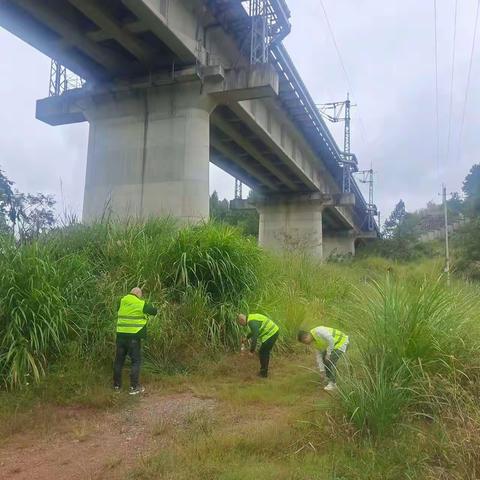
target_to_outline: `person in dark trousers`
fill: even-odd
[[[259,349],[260,369],[258,375],[265,378],[268,377],[268,372],[270,356],[271,351],[277,340],[279,335],[279,327],[269,318],[265,315],[254,313],[247,316],[244,314],[239,314],[236,321],[242,326],[248,326],[249,330],[247,337],[250,341],[250,355],[254,355],[258,341],[260,341],[261,345]]]
[[[130,293],[121,299],[117,317],[116,355],[114,365],[114,371],[113,382],[115,391],[120,391],[121,387],[122,371],[127,355],[131,358],[130,386],[129,395],[136,395],[144,392],[144,388],[139,385],[139,380],[141,361],[141,341],[146,337],[148,317],[149,315],[153,316],[157,314],[157,309],[143,300],[143,294],[141,288],[135,287]]]

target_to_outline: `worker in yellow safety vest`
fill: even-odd
[[[114,377],[113,382],[115,391],[120,391],[121,387],[122,371],[127,354],[131,360],[130,385],[129,395],[136,395],[144,392],[144,388],[139,384],[139,380],[141,361],[141,342],[146,336],[148,316],[157,314],[157,309],[143,300],[143,294],[140,288],[136,287],[131,290],[130,294],[123,297],[120,301],[117,317],[116,338],[116,354],[114,366]]]
[[[298,340],[303,343],[308,345],[313,343],[316,349],[317,364],[322,376],[326,375],[329,383],[325,387],[325,391],[331,391],[336,389],[336,365],[338,361],[348,348],[349,338],[346,334],[337,329],[323,326],[318,326],[309,331],[300,330],[298,333]]]
[[[258,375],[265,378],[268,377],[268,371],[271,351],[277,340],[279,335],[279,328],[277,324],[273,322],[270,318],[264,315],[256,313],[247,315],[243,314],[239,314],[236,321],[242,326],[248,326],[249,332],[246,338],[250,341],[250,355],[253,355],[256,349],[257,344],[260,340],[261,344],[259,349],[260,369]]]

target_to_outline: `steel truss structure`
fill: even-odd
[[[85,85],[85,80],[80,77],[69,70],[56,60],[52,58],[50,72],[49,93],[49,97],[62,95],[69,90],[81,88]]]
[[[268,63],[270,55],[270,50],[273,45],[280,42],[290,33],[291,27],[289,20],[290,14],[289,10],[284,0],[249,0],[248,11],[251,21],[250,64]]]

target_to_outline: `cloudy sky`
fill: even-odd
[[[358,156],[361,168],[373,167],[376,173],[376,201],[385,216],[401,197],[410,211],[421,207],[430,200],[438,200],[442,182],[446,182],[449,192],[458,190],[471,165],[479,161],[480,139],[477,128],[480,121],[480,27],[472,67],[471,81],[462,139],[460,135],[477,0],[458,0],[456,40],[453,86],[451,91],[455,0],[438,0],[438,93],[440,153],[437,158],[436,139],[434,17],[433,0],[323,0],[340,53],[344,68],[335,49],[320,0],[289,0],[293,29],[285,44],[317,103],[343,100],[349,90],[354,104],[352,149]],[[57,195],[61,205],[77,212],[81,211],[85,171],[88,128],[87,124],[51,127],[34,119],[35,100],[47,96],[50,60],[0,28],[0,166],[21,190],[49,192]],[[211,166],[211,188],[229,198],[233,196],[233,179]],[[342,135],[341,126],[332,124],[332,129],[341,144]]]

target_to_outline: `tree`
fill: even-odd
[[[259,220],[257,211],[253,209],[243,210],[235,209],[231,209],[227,199],[219,200],[218,194],[215,190],[210,197],[210,217],[215,220],[231,225],[239,227],[246,235],[258,236]],[[252,189],[249,194],[249,200],[252,200],[254,194]]]
[[[452,215],[456,217],[460,216],[461,213],[462,215],[464,204],[463,206],[463,201],[459,193],[455,192],[451,194],[451,198],[447,200],[447,206],[450,216],[452,216]]]
[[[405,203],[401,199],[395,207],[390,216],[385,222],[384,225],[383,236],[386,238],[391,238],[397,235],[399,227],[404,220],[406,216],[406,212]]]
[[[229,202],[225,199],[221,201],[219,199],[218,194],[215,190],[210,197],[210,217],[216,220],[221,221],[225,220],[229,210]]]
[[[26,194],[14,189],[14,182],[8,179],[0,168],[0,233],[8,233],[13,235],[21,241],[25,241],[34,238],[48,230],[55,225],[55,216],[54,212],[55,202],[53,196],[40,193],[36,194]]]
[[[471,279],[480,280],[480,244],[479,240],[480,236],[480,218],[473,218],[471,221],[463,225],[461,229],[455,233],[453,237],[454,257],[454,266],[455,270],[462,273]]]
[[[0,233],[4,233],[9,231],[9,224],[12,220],[12,215],[14,219],[12,208],[14,203],[14,193],[12,189],[13,183],[5,175],[0,168]]]
[[[467,209],[471,215],[477,216],[480,212],[480,164],[475,164],[477,165],[473,165],[465,179],[463,183],[462,189],[465,195],[466,199],[466,203]]]

